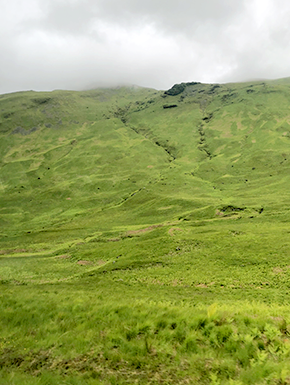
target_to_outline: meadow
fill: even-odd
[[[136,87],[123,87],[80,92],[56,91],[49,93],[24,92],[0,96],[0,360],[0,384],[76,384],[222,384],[290,384],[290,317],[289,297],[290,260],[289,197],[290,79],[272,81],[217,85],[194,83],[179,84],[166,92]]]

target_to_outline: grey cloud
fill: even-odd
[[[38,29],[51,31],[62,34],[64,33],[74,35],[85,34],[88,32],[90,24],[96,16],[94,2],[86,1],[69,3],[60,1],[55,2],[51,1],[43,4],[42,7],[45,11],[45,16],[41,19],[36,21],[30,25],[31,29]],[[25,29],[30,26],[25,25]]]
[[[125,22],[134,20],[137,22],[144,20],[153,22],[167,30],[172,31],[191,31],[201,25],[211,23],[211,25],[218,25],[220,26],[241,12],[244,6],[242,1],[233,6],[233,1],[229,0],[216,0],[192,1],[184,0],[174,1],[162,0],[158,1],[154,0],[142,1],[127,0],[120,2],[112,0],[101,0],[100,7],[103,17],[114,20],[114,22],[122,21]]]
[[[106,21],[116,25],[129,26],[149,24],[153,24],[158,28],[167,33],[181,33],[191,36],[193,32],[200,28],[205,34],[208,29],[221,29],[229,22],[233,23],[235,19],[240,17],[245,11],[245,1],[240,1],[235,3],[231,0],[209,0],[199,1],[181,0],[177,1],[159,0],[135,1],[137,0],[101,0],[97,1],[87,0],[80,0],[72,2],[54,0],[47,2],[45,8],[47,9],[46,16],[41,23],[43,28],[64,31],[74,34],[78,32],[88,32],[92,22]]]
[[[175,83],[192,80],[210,82],[246,80],[259,77],[277,77],[289,75],[290,5],[286,0],[245,0],[241,1],[225,0],[179,0],[178,2],[170,0],[86,0],[10,0],[1,11],[0,18],[0,52],[1,58],[0,93],[25,89],[47,89],[61,88],[78,89],[103,85],[112,85],[127,83],[164,89]]]

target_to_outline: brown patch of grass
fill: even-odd
[[[238,130],[242,130],[244,127],[241,122],[242,121],[237,121],[237,128]]]
[[[174,228],[170,228],[168,232],[170,236],[174,236],[174,231],[183,231],[183,230],[179,228],[176,228],[172,227]]]
[[[85,260],[81,260],[76,263],[79,265],[92,265],[93,263],[93,262]]]
[[[208,285],[204,284],[205,283],[201,283],[194,286],[202,288],[208,288]]]
[[[278,274],[280,274],[284,272],[284,270],[282,268],[278,267],[274,267],[273,269],[273,273]]]
[[[216,282],[211,282],[207,284],[203,283],[200,283],[194,286],[202,288],[207,288],[214,285],[215,283]],[[221,287],[223,287],[222,285]]]
[[[67,259],[71,258],[71,255],[59,255],[61,256],[57,256],[54,258],[61,259]]]
[[[223,133],[221,136],[223,138],[229,138],[233,136],[230,131],[231,130],[228,130],[224,132]]]
[[[106,240],[109,242],[116,242],[120,241],[120,238],[110,238]]]
[[[133,230],[129,231],[125,234],[126,236],[131,235],[139,234],[147,232],[152,230],[156,228],[163,227],[163,224],[158,224],[160,225],[152,225],[146,228],[137,230]]]
[[[9,249],[7,250],[0,250],[0,255],[6,255],[16,253],[26,253],[31,251],[27,249]]]
[[[98,262],[97,260],[97,265],[101,266],[102,265],[106,264],[106,261],[100,260]]]
[[[42,162],[34,162],[36,163],[32,163],[29,168],[29,170],[31,170],[39,168]]]
[[[146,167],[150,169],[154,167],[152,165],[148,165],[148,166]]]
[[[183,282],[177,279],[176,279],[172,281],[171,284],[171,285],[175,287],[176,286],[183,286]]]

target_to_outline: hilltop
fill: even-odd
[[[290,78],[279,80],[224,84],[180,83],[165,91],[136,87],[123,87],[86,91],[20,92],[0,96],[0,275],[3,314],[1,344],[4,354],[0,361],[5,383],[44,383],[46,377],[50,384],[65,380],[68,384],[150,383],[184,384],[191,380],[203,384],[290,383],[287,362],[290,328],[288,299],[290,271],[289,205],[290,127]]]

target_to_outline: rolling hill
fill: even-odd
[[[290,384],[290,321],[289,312],[290,244],[289,215],[290,197],[290,78],[277,80],[224,84],[181,83],[164,92],[135,86],[85,91],[22,92],[0,95],[0,262],[1,304],[0,365],[3,384],[187,384]]]

